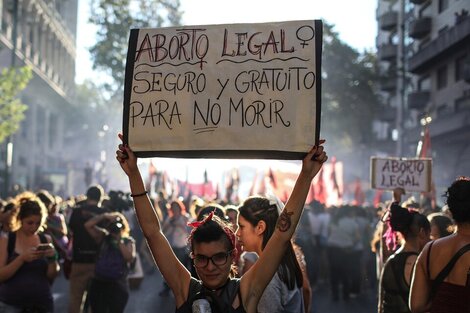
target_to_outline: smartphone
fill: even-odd
[[[39,244],[36,248],[37,251],[44,251],[50,249],[54,248],[53,247],[52,244],[48,243],[46,244]]]

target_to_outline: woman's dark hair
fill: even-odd
[[[201,208],[197,214],[196,220],[199,221],[203,220],[209,213],[214,212],[214,215],[218,216],[222,220],[226,221],[227,219],[225,215],[225,211],[224,207],[216,203],[210,203]]]
[[[200,225],[194,227],[188,239],[189,244],[191,253],[193,253],[195,243],[206,243],[218,241],[222,240],[225,244],[228,251],[233,251],[232,254],[235,255],[237,253],[235,245],[235,235],[231,228],[229,224],[214,214],[210,219],[206,219],[198,224]],[[237,273],[236,266],[232,263],[231,273],[231,277],[235,277]],[[191,223],[187,225],[191,225]]]
[[[409,237],[418,235],[420,229],[423,228],[426,232],[430,232],[430,224],[428,220],[425,216],[421,214],[416,211],[407,209],[402,207],[396,203],[392,203],[390,210],[390,225],[393,231],[399,231],[406,239]]]
[[[262,249],[264,249],[275,230],[279,216],[278,209],[276,204],[270,204],[269,200],[264,197],[250,197],[244,201],[242,205],[239,208],[239,214],[251,224],[251,225],[256,226],[259,221],[264,221],[266,225],[266,229],[263,234]],[[296,286],[301,287],[303,283],[303,278],[301,268],[298,260],[297,260],[292,242],[290,243],[277,271],[280,279],[285,283],[289,290],[293,290]]]
[[[436,212],[438,213],[433,213],[428,215],[427,217],[430,222],[431,225],[435,225],[438,229],[439,233],[439,238],[445,237],[451,235],[453,232],[453,223],[451,219],[447,216],[442,213]]]
[[[454,220],[457,224],[464,223],[470,223],[470,177],[461,177],[454,181],[448,189],[445,195],[447,198],[447,204]]]
[[[38,190],[40,191],[36,192],[36,196],[42,201],[48,210],[50,209],[53,204],[55,204],[55,200],[53,196],[51,195],[49,191],[45,190]]]

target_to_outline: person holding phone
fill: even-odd
[[[32,193],[26,192],[17,196],[13,201],[15,205],[14,213],[12,217],[12,232],[0,236],[0,312],[35,312],[46,313],[53,312],[53,299],[51,289],[51,285],[59,270],[56,251],[53,246],[50,236],[42,233],[47,217],[47,211],[43,203]]]

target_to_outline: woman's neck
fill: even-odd
[[[402,250],[404,252],[414,252],[419,253],[420,251],[420,246],[417,238],[412,238],[414,239],[410,239],[406,240]]]
[[[459,224],[458,223],[456,232],[458,235],[469,236],[470,236],[470,223],[467,223],[463,224]]]

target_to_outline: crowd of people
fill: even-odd
[[[304,204],[311,181],[327,158],[322,146],[314,147],[303,161],[302,169],[290,198],[285,205],[272,195],[252,196],[239,203],[209,201],[195,196],[184,198],[159,191],[155,197],[149,195],[137,166],[137,159],[129,147],[122,145],[116,155],[119,163],[129,178],[130,194],[115,190],[106,193],[100,185],[90,186],[85,195],[63,199],[46,190],[27,191],[0,202],[0,312],[54,312],[51,286],[59,273],[63,273],[69,281],[69,312],[124,312],[130,294],[128,278],[138,255],[146,272],[160,271],[164,281],[155,296],[174,298],[176,312],[193,312],[193,305],[208,306],[215,312],[311,312],[317,289],[328,289],[332,301],[347,301],[371,290],[377,290],[378,312],[470,312],[470,244],[470,179],[460,177],[447,189],[447,205],[440,211],[423,210],[412,198],[405,199],[404,189],[395,189],[390,200],[376,208],[349,205],[326,207],[318,201]]]

